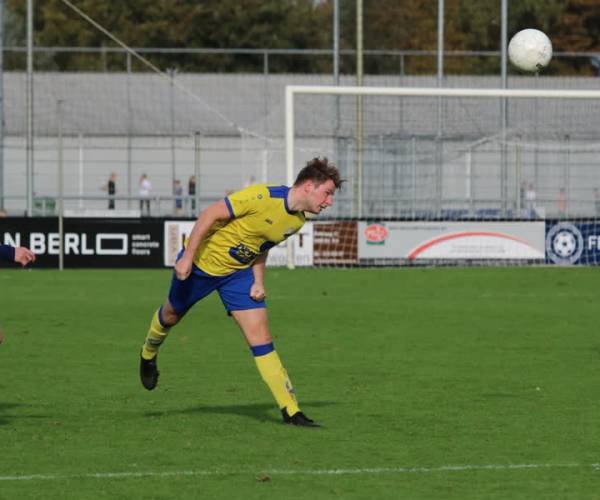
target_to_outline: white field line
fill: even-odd
[[[495,471],[507,471],[529,469],[588,468],[600,470],[600,463],[585,464],[571,463],[561,464],[508,464],[470,465],[447,465],[435,467],[407,467],[373,468],[327,469],[290,470],[278,469],[257,471],[247,470],[237,470],[233,471],[217,470],[157,471],[106,472],[73,474],[41,474],[0,476],[0,481],[54,481],[80,479],[124,479],[146,477],[201,476],[254,475],[292,476],[311,475],[333,476],[338,475],[369,475],[392,474],[429,473],[480,471],[490,470]]]

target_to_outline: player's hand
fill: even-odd
[[[32,251],[27,248],[23,247],[15,247],[15,262],[20,264],[24,267],[30,263],[35,262],[36,256]]]
[[[250,298],[256,301],[261,301],[265,299],[266,297],[266,292],[264,286],[261,284],[254,283],[251,288],[250,293]]]
[[[180,260],[176,262],[175,267],[175,274],[178,280],[182,281],[187,279],[191,273],[192,267],[192,260],[188,258],[184,255]]]

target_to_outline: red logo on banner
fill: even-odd
[[[371,224],[365,228],[364,234],[367,240],[367,244],[384,244],[387,237],[389,233],[388,229],[384,226],[379,224]]]

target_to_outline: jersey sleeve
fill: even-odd
[[[0,259],[5,261],[14,262],[15,258],[15,248],[9,245],[6,245],[0,244]]]
[[[262,185],[254,185],[231,194],[225,197],[225,202],[232,218],[236,218],[257,212],[264,203],[264,201],[268,195],[268,190]]]

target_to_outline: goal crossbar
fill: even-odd
[[[285,87],[285,136],[286,176],[288,185],[292,185],[295,179],[295,136],[297,132],[295,128],[295,99],[297,95],[317,95],[338,97],[345,96],[353,96],[357,98],[364,96],[375,96],[388,97],[392,96],[405,97],[456,98],[482,98],[506,100],[511,99],[546,99],[557,100],[564,99],[596,101],[600,103],[600,90],[522,89],[492,88],[455,88],[433,87],[392,87],[297,85],[290,85]],[[288,267],[293,268],[293,250],[292,246],[288,240]],[[362,107],[357,99],[357,110],[360,110],[360,119],[357,114],[357,126],[362,127]],[[438,106],[438,123],[440,119],[440,110]],[[359,194],[358,206],[360,207],[361,199]],[[360,180],[361,170],[358,166]]]
[[[600,90],[580,90],[508,89],[494,88],[490,89],[474,88],[409,87],[369,87],[343,86],[293,85],[287,85],[285,92],[285,103],[286,161],[287,181],[290,186],[294,180],[294,98],[296,94],[315,94],[341,96],[345,95],[366,96],[448,97],[531,98],[568,99],[600,99]]]

